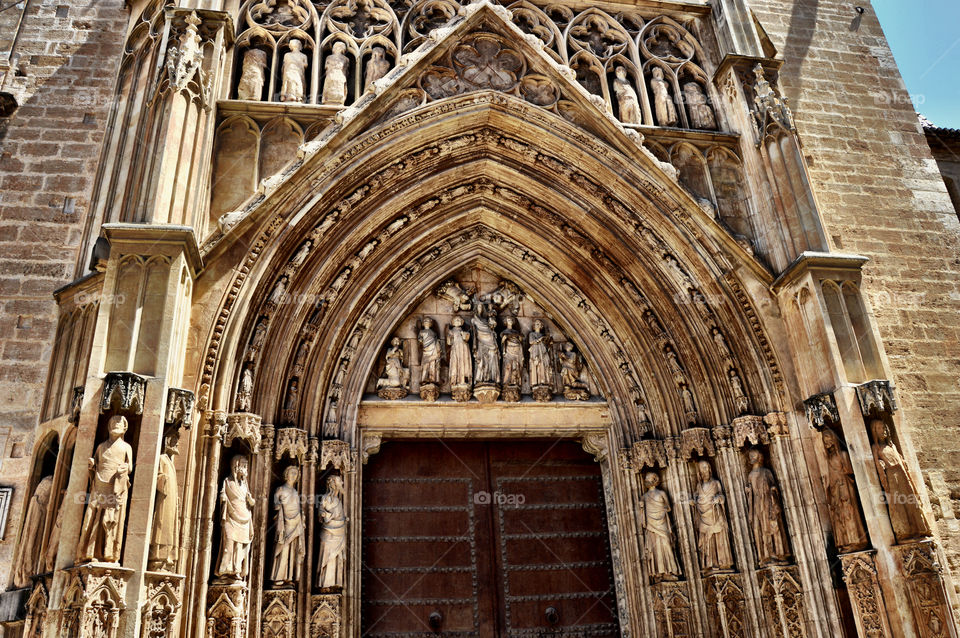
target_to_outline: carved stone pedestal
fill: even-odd
[[[784,566],[775,565],[766,567],[758,571],[762,602],[769,634],[778,638],[807,638],[803,595],[797,567],[792,565]]]
[[[535,401],[543,403],[550,402],[553,397],[553,388],[549,385],[537,385],[532,388],[532,395]]]
[[[425,383],[420,385],[419,393],[421,400],[428,401],[436,401],[440,395],[440,388],[438,384],[434,383]]]
[[[146,592],[146,601],[142,610],[141,637],[146,638],[169,638],[177,635],[176,626],[178,616],[182,603],[182,588],[184,580],[183,575],[160,572],[145,572],[144,577]]]
[[[293,638],[295,634],[296,610],[296,592],[293,588],[268,590],[263,591],[263,613],[261,623],[262,638]]]
[[[656,594],[654,611],[658,628],[658,635],[662,636],[687,637],[693,637],[695,629],[692,623],[691,612],[691,603],[689,594],[688,585],[685,581],[660,582],[653,587]]]
[[[121,632],[127,620],[125,602],[126,588],[133,571],[114,564],[91,563],[68,569],[68,584],[62,599],[60,625],[58,636],[76,636],[84,638],[116,638]]]
[[[957,638],[958,631],[951,614],[946,592],[942,566],[939,561],[933,541],[926,540],[894,547],[894,551],[899,556],[909,595],[911,608],[920,638]]]
[[[22,638],[41,638],[49,604],[49,583],[43,578],[38,577],[26,603],[26,613],[23,627]]]
[[[473,394],[481,404],[487,404],[495,402],[500,395],[500,391],[497,385],[493,384],[483,384],[475,386]]]
[[[397,400],[405,398],[409,391],[403,387],[385,387],[378,389],[377,393],[380,398],[388,400]]]
[[[589,400],[590,396],[589,390],[585,388],[575,387],[564,387],[564,397],[568,400],[574,401],[581,400]]]
[[[469,401],[472,395],[472,391],[470,385],[458,385],[451,388],[451,395],[454,401],[461,402],[465,402]]]
[[[341,608],[341,594],[337,593],[321,594],[312,596],[312,605],[310,634],[311,638],[338,638],[342,621]]]
[[[706,577],[706,592],[710,615],[717,619],[718,635],[724,638],[748,638],[742,581],[740,574],[716,574]]]
[[[521,398],[521,388],[518,386],[505,386],[503,389],[502,400],[508,402],[519,402]]]
[[[848,590],[850,602],[853,609],[859,638],[878,638],[892,635],[887,620],[887,614],[878,579],[873,550],[839,555],[843,576]]]
[[[246,638],[247,630],[248,600],[249,596],[246,584],[242,582],[234,583],[214,583],[210,585],[207,596],[207,609],[205,638]]]

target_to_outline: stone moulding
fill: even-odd
[[[101,415],[111,410],[134,415],[142,414],[144,406],[147,378],[138,374],[130,372],[109,372],[105,375],[100,408]]]
[[[874,380],[862,384],[856,387],[856,391],[861,410],[865,417],[887,414],[892,414],[897,410],[897,406],[892,385],[889,380]]]

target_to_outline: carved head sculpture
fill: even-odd
[[[533,323],[533,330],[536,332],[542,332],[544,327],[544,325],[542,321],[538,319],[536,319]]]
[[[289,486],[293,487],[297,482],[299,478],[299,469],[295,466],[291,465],[286,468],[283,473],[284,482]]]
[[[113,415],[108,422],[108,430],[111,436],[118,438],[122,437],[125,433],[127,431],[128,425],[127,419],[123,416],[119,415]]]
[[[378,46],[372,48],[372,57],[378,61],[383,59],[385,54],[385,48]]]
[[[618,66],[615,70],[615,74],[617,79],[622,80],[626,80],[626,68],[622,66]]]
[[[452,320],[452,325],[456,328],[461,328],[463,325],[464,321],[461,317],[457,316],[455,316]]]
[[[644,484],[648,490],[656,488],[660,481],[659,475],[654,472],[647,472],[644,476]]]
[[[881,419],[875,418],[870,420],[870,428],[869,428],[875,442],[882,445],[888,443],[890,439],[890,433],[886,423]]]
[[[515,320],[514,317],[510,316],[506,316],[504,320],[505,328],[508,330],[514,329],[513,328],[515,324]]]
[[[170,428],[164,436],[164,453],[170,456],[175,456],[178,452],[178,448],[180,437],[180,433],[179,428]]]
[[[653,77],[658,80],[663,80],[663,71],[660,67],[654,66],[653,70],[652,71]]]
[[[751,466],[755,468],[763,466],[764,457],[761,451],[755,448],[751,448],[748,452],[748,460]]]
[[[574,346],[572,342],[567,342],[564,344],[564,348],[565,352],[569,353],[573,353],[574,351]]]
[[[702,460],[697,463],[698,475],[701,481],[702,482],[706,482],[712,479],[712,469],[709,463],[704,460]]]
[[[302,48],[302,42],[297,39],[292,39],[289,44],[290,50],[294,52],[300,52]]]
[[[391,346],[394,348],[398,348],[402,345],[400,344],[402,343],[400,338],[396,336],[394,336],[391,341]]]
[[[822,441],[827,455],[832,456],[837,453],[842,449],[837,434],[828,428],[822,431]]]
[[[423,328],[427,330],[432,328],[433,324],[433,320],[429,317],[424,317],[422,321]]]
[[[248,461],[246,457],[241,455],[235,455],[231,460],[231,471],[234,478],[238,481],[243,482],[246,480],[248,471]]]
[[[495,329],[497,324],[497,321],[495,316],[491,316],[488,320],[488,324],[491,329]]]
[[[343,481],[342,477],[335,475],[330,475],[327,480],[327,492],[331,494],[337,495],[342,494],[343,490]]]
[[[337,55],[344,55],[346,48],[346,44],[341,41],[336,41],[333,46],[333,53]]]

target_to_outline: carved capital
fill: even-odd
[[[226,427],[223,433],[223,443],[225,447],[230,447],[235,440],[243,441],[252,453],[258,453],[261,440],[261,416],[248,413],[232,413],[227,416]]]
[[[302,463],[308,450],[307,439],[307,432],[302,429],[291,427],[282,427],[276,431],[275,459],[280,461],[285,455]]]
[[[355,471],[357,466],[357,453],[351,449],[347,442],[337,439],[331,439],[320,442],[320,461],[318,465],[318,471],[324,471],[331,468],[342,473]],[[379,451],[380,439],[378,434],[375,442],[366,435],[363,440],[366,444],[375,445],[367,451],[365,447],[364,464],[368,460],[369,456]]]
[[[712,428],[711,432],[713,439],[718,447],[722,449],[725,448],[729,448],[732,442],[733,434],[733,428],[729,425],[720,425]]]
[[[768,431],[765,423],[763,417],[750,415],[739,417],[733,420],[733,440],[736,447],[741,448],[748,443],[752,445],[764,445],[769,444],[770,440]]]
[[[147,381],[146,377],[130,372],[108,372],[105,377],[100,410],[102,414],[112,410],[133,415],[140,415],[143,411]]]
[[[167,427],[176,427],[189,429],[192,424],[195,401],[195,397],[193,392],[185,389],[175,388],[168,388],[167,399],[165,414],[165,423]]]
[[[273,424],[262,424],[260,427],[260,437],[259,450],[269,454],[274,446],[275,435],[276,429]]]
[[[804,401],[804,404],[807,417],[812,427],[819,431],[833,426],[840,423],[840,418],[834,397],[832,393],[823,393],[814,395]]]
[[[878,416],[885,414],[891,414],[896,411],[897,406],[890,381],[885,380],[874,380],[855,387],[862,414],[866,417]]]
[[[679,453],[681,458],[690,459],[695,455],[702,456],[708,455],[715,456],[715,450],[710,429],[701,427],[687,429],[682,431],[680,437]]]

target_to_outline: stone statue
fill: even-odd
[[[248,49],[243,55],[242,71],[237,90],[237,99],[242,100],[260,101],[262,99],[265,80],[265,69],[267,62],[267,55],[265,51],[258,49]]]
[[[302,512],[300,496],[296,488],[300,473],[296,466],[289,466],[283,471],[284,484],[277,488],[274,494],[274,508],[276,512],[275,528],[276,532],[271,579],[274,584],[291,583],[299,580],[301,567],[305,554],[305,524]]]
[[[836,546],[843,552],[864,549],[867,545],[868,539],[862,518],[852,466],[848,454],[843,448],[836,433],[826,428],[822,433],[822,440],[827,458],[827,466],[826,489]]]
[[[327,480],[327,491],[321,498],[319,512],[321,527],[320,540],[321,546],[318,575],[318,586],[323,589],[342,587],[344,582],[345,568],[346,533],[346,517],[343,504],[343,481],[341,477],[332,474]]]
[[[552,340],[544,328],[543,322],[538,319],[533,322],[533,330],[528,334],[529,354],[529,380],[533,396],[536,401],[543,402],[551,401],[553,395],[554,367],[550,349]]]
[[[27,507],[27,511],[23,526],[20,543],[19,553],[14,569],[14,587],[23,588],[31,585],[31,576],[37,574],[40,566],[40,558],[41,540],[48,506],[52,490],[53,476],[49,475],[42,478],[37,485]]]
[[[103,442],[97,447],[93,458],[89,459],[90,485],[88,500],[81,529],[78,554],[81,561],[92,561],[119,562],[120,558],[130,482],[129,476],[133,466],[132,448],[123,438],[128,426],[126,418],[115,414],[108,422],[109,440]]]
[[[742,415],[749,412],[749,400],[745,393],[742,381],[736,370],[731,368],[729,371],[729,376],[734,402],[738,415]]]
[[[644,484],[647,490],[641,498],[639,510],[639,517],[644,536],[644,549],[650,577],[654,582],[677,580],[681,573],[674,552],[674,541],[672,527],[669,517],[671,509],[667,494],[658,487],[661,478],[654,472],[647,472],[644,476]]]
[[[688,423],[695,423],[697,418],[697,410],[692,392],[687,385],[681,385],[680,390],[681,400]]]
[[[502,366],[501,377],[503,385],[503,400],[515,402],[520,400],[520,390],[522,383],[522,375],[524,358],[523,345],[523,335],[515,328],[516,320],[512,315],[504,318],[505,327],[500,336],[500,341],[502,349]]]
[[[618,66],[615,71],[614,88],[614,92],[618,100],[619,114],[619,118],[622,123],[629,124],[640,124],[641,119],[640,110],[637,94],[627,76],[627,72],[626,68],[622,66]]]
[[[306,85],[305,72],[308,65],[308,58],[302,51],[302,41],[293,38],[289,43],[289,51],[284,54],[282,66],[281,102],[288,102],[303,103],[305,99],[305,89]]]
[[[243,370],[239,383],[236,400],[236,409],[240,412],[249,412],[251,408],[253,381],[253,375],[252,370],[248,367]]]
[[[465,401],[469,400],[472,388],[473,366],[469,344],[470,334],[468,330],[463,327],[464,319],[455,315],[447,331],[446,341],[449,352],[449,369],[448,373],[453,399],[459,401]]]
[[[922,512],[919,493],[905,460],[892,440],[886,423],[881,419],[870,420],[870,431],[873,436],[872,449],[892,524],[894,533],[899,542],[930,535],[930,528]]]
[[[299,381],[296,377],[290,379],[286,395],[283,406],[283,410],[286,414],[291,415],[295,412],[298,404],[299,396]]]
[[[292,376],[299,377],[303,374],[305,367],[307,356],[309,352],[309,341],[301,341],[296,351],[292,368]]]
[[[728,523],[725,512],[725,499],[720,481],[713,477],[711,465],[706,461],[701,460],[697,465],[698,476],[700,480],[695,497],[694,505],[697,516],[698,540],[701,566],[706,573],[732,570],[733,562],[728,530]]]
[[[433,328],[434,324],[433,319],[424,316],[417,340],[421,347],[420,366],[420,395],[423,400],[434,401],[439,397],[439,389],[442,359],[444,354],[443,345],[437,333]]]
[[[385,56],[385,49],[379,45],[372,48],[371,57],[367,62],[365,68],[364,91],[368,90],[373,83],[386,75],[390,69],[390,63]]]
[[[287,277],[283,275],[277,282],[267,302],[275,306],[284,303],[286,299],[286,287],[288,283]]]
[[[231,475],[224,480],[220,494],[222,512],[221,521],[221,537],[220,560],[215,573],[218,577],[242,580],[247,576],[249,550],[253,534],[252,508],[255,502],[250,494],[247,482],[248,464],[247,458],[241,455],[235,455],[231,460]]]
[[[331,54],[327,56],[325,63],[325,74],[322,97],[323,105],[341,106],[345,104],[347,96],[347,78],[349,63],[349,59],[345,54],[346,46],[345,42],[337,41],[333,46]]]
[[[686,82],[683,87],[684,98],[687,104],[690,117],[691,128],[707,130],[715,130],[717,125],[713,110],[707,103],[706,97],[700,84],[696,82]]]
[[[175,571],[178,557],[179,535],[179,501],[178,478],[173,458],[178,454],[180,433],[177,428],[172,428],[164,435],[164,448],[159,459],[153,520],[149,553],[149,569],[155,571]]]
[[[651,89],[653,93],[657,124],[661,126],[673,126],[677,124],[677,115],[674,103],[669,92],[668,84],[663,77],[663,71],[660,67],[654,66],[652,72],[652,78],[650,82]]]
[[[47,549],[44,561],[44,572],[50,572],[54,571],[63,524],[64,508],[63,500],[61,500],[58,506],[54,524],[47,542]]]
[[[384,376],[377,380],[377,388],[378,394],[381,398],[394,400],[406,397],[409,387],[409,369],[404,366],[404,355],[401,338],[394,336],[385,356],[386,360]]]
[[[563,349],[559,354],[561,369],[561,377],[564,389],[564,397],[569,400],[588,400],[590,395],[586,384],[581,381],[581,377],[583,369],[583,359],[572,343],[568,341],[564,344]]]
[[[474,378],[475,384],[498,384],[500,380],[500,356],[495,329],[496,325],[496,316],[485,318],[479,314],[472,320],[476,334],[475,346],[475,365]]]
[[[761,565],[786,562],[790,558],[790,553],[779,492],[773,473],[763,465],[764,461],[762,452],[757,449],[749,449],[748,458],[751,468],[747,478],[746,492],[751,525],[758,554],[758,558]]]

